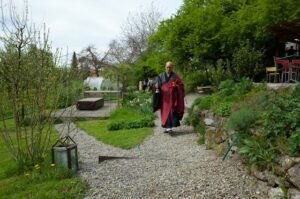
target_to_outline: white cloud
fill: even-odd
[[[44,22],[50,30],[50,39],[52,42],[54,48],[61,48],[65,50],[68,46],[69,52],[75,51],[78,52],[88,45],[92,44],[97,48],[103,51],[106,50],[110,41],[119,37],[121,30],[121,25],[124,24],[129,13],[134,13],[141,9],[149,7],[152,1],[154,6],[161,10],[164,18],[168,18],[171,14],[175,14],[184,0],[28,0],[30,16],[35,24],[39,24],[41,27]],[[16,6],[21,8],[23,4],[23,0],[15,0]]]

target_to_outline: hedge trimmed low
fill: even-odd
[[[134,120],[129,121],[127,120],[117,120],[113,121],[108,124],[107,129],[110,131],[114,131],[122,129],[131,129],[138,128],[149,127],[153,127],[155,125],[153,119],[154,118],[149,117],[145,117],[145,118]]]

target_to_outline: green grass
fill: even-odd
[[[8,131],[13,132],[15,129],[15,124],[13,119],[7,119],[6,121],[5,119],[5,124]],[[3,130],[4,130],[4,125],[3,121],[0,121],[0,131]]]
[[[76,124],[79,128],[83,130],[89,134],[93,136],[98,140],[103,142],[104,143],[117,147],[125,149],[130,149],[141,143],[148,136],[152,134],[153,130],[152,128],[146,128],[132,129],[113,131],[109,131],[107,130],[107,126],[109,122],[109,120],[91,120],[87,121],[77,121]],[[127,115],[129,116],[127,117],[133,117],[131,116]]]
[[[96,120],[76,121],[77,128],[78,127],[94,137],[98,140],[110,145],[121,148],[125,149],[129,149],[133,148],[142,142],[148,136],[152,134],[153,130],[152,128],[148,128],[144,127],[145,128],[129,129],[125,129],[114,131],[107,131],[107,127],[110,122],[120,120],[127,120],[125,121],[135,120],[149,116],[138,111],[130,108],[126,108],[122,107],[124,108],[119,108],[113,111],[110,118],[107,120]]]
[[[114,110],[111,115],[109,120],[124,120],[122,119],[129,120],[133,120],[138,119],[145,116],[145,115],[133,109],[127,108],[121,108]]]
[[[23,198],[47,198],[51,199],[78,198],[83,198],[85,192],[87,188],[87,184],[78,177],[74,175],[70,174],[64,169],[56,167],[57,166],[51,167],[50,164],[50,150],[45,162],[41,165],[41,169],[37,170],[36,171],[34,167],[27,171],[19,171],[17,166],[15,162],[11,157],[6,148],[6,147],[1,139],[0,140],[0,198],[6,199]],[[52,135],[52,139],[54,142],[57,138],[57,134],[53,133]]]

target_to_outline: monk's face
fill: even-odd
[[[172,65],[169,63],[168,62],[165,66],[166,73],[170,74],[172,70]]]

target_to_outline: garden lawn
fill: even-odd
[[[110,145],[121,148],[126,149],[130,149],[136,146],[142,142],[145,138],[153,133],[153,128],[144,127],[144,128],[129,129],[125,129],[114,131],[107,131],[107,125],[112,121],[123,120],[127,120],[127,121],[139,119],[145,117],[147,115],[133,109],[129,108],[120,108],[113,111],[113,112],[108,120],[98,120],[76,121],[77,128],[78,127],[94,137],[98,140]]]
[[[51,199],[62,198],[83,198],[88,185],[78,177],[75,177],[64,169],[59,168],[56,166],[50,166],[50,158],[47,159],[46,163],[38,168],[33,167],[31,171],[19,172],[16,165],[14,161],[10,156],[2,140],[0,138],[0,198],[6,199],[23,198],[47,198]],[[54,140],[57,138],[57,134],[53,133],[52,139]],[[49,157],[50,155],[50,149],[49,151]]]
[[[136,146],[142,142],[148,136],[152,134],[153,130],[152,128],[146,128],[130,129],[114,131],[109,131],[107,130],[107,126],[109,122],[109,120],[90,120],[86,121],[77,121],[76,123],[77,127],[78,127],[94,137],[98,140],[103,142],[104,143],[117,147],[125,149],[130,149]]]

